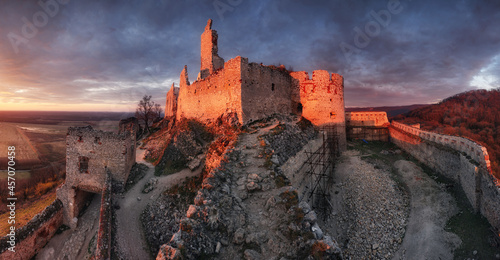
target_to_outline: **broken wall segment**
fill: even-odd
[[[486,218],[493,227],[500,230],[500,188],[498,179],[492,175],[490,166],[489,157],[485,148],[478,144],[465,138],[445,135],[425,131],[403,124],[396,122],[392,122],[390,128],[390,133],[391,141],[416,158],[421,162],[425,164],[459,184],[465,193],[472,207]]]
[[[206,26],[204,31],[201,36],[201,62],[199,79],[203,79],[212,74],[216,71],[224,67],[224,59],[218,56],[218,36],[217,31],[211,29],[213,20],[209,19]]]
[[[9,245],[8,241],[9,237],[5,236],[0,239],[0,259],[21,260],[33,258],[41,248],[43,248],[54,235],[63,222],[63,213],[61,201],[56,199],[55,201],[45,208],[42,212],[38,214],[24,226],[16,230],[16,240],[15,252],[8,250]]]
[[[196,118],[200,121],[217,119],[219,116],[228,112],[236,112],[241,123],[242,118],[241,99],[241,69],[243,63],[247,63],[247,59],[241,57],[237,57],[226,62],[224,68],[204,79],[196,81],[190,85],[180,86],[176,119],[178,121],[182,118]]]
[[[177,104],[179,93],[179,87],[175,87],[173,83],[170,89],[167,93],[166,98],[165,113],[164,118],[171,118],[176,116],[177,110]]]
[[[119,134],[94,130],[90,125],[86,127],[69,127],[66,140],[67,144],[66,159],[66,178],[65,182],[57,191],[57,197],[63,202],[64,208],[64,223],[73,228],[77,225],[77,216],[83,205],[87,199],[89,193],[101,193],[105,187],[107,170],[111,171],[111,176],[113,180],[119,183],[125,184],[132,166],[135,162],[135,135],[129,131],[124,131]]]

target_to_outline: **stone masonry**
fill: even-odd
[[[106,172],[110,170],[112,179],[117,182],[124,184],[126,181],[131,168],[135,161],[135,134],[134,127],[122,127],[128,129],[132,131],[123,131],[119,134],[94,130],[90,125],[85,127],[70,127],[67,134],[66,169],[66,181],[57,191],[57,197],[63,202],[64,216],[64,223],[72,228],[76,227],[78,221],[77,217],[87,198],[90,193],[101,193],[105,187],[106,181]]]
[[[240,123],[244,124],[267,117],[274,114],[287,114],[294,113],[303,116],[317,126],[334,126],[339,139],[339,150],[345,150],[346,136],[345,129],[344,80],[341,75],[333,74],[323,70],[315,70],[310,80],[307,72],[289,72],[282,66],[267,66],[256,63],[249,63],[247,58],[238,56],[226,62],[218,55],[218,48],[217,44],[218,36],[216,31],[211,29],[213,20],[209,20],[201,37],[201,63],[200,72],[196,81],[190,84],[186,65],[180,74],[180,86],[178,90],[173,85],[168,93],[165,111],[166,116],[175,116],[177,120],[181,118],[196,118],[200,120],[214,120],[223,114],[233,112],[237,114]]]

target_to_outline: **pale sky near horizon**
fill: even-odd
[[[219,34],[219,55],[226,60],[239,56],[248,57],[250,62],[279,65],[310,72],[319,68],[345,77],[345,106],[390,106],[432,103],[461,92],[480,88],[491,89],[500,88],[500,1],[413,1],[409,0],[353,1],[254,1],[244,0],[168,1],[96,1],[42,0],[43,6],[36,1],[0,0],[0,110],[133,111],[138,100],[145,94],[153,96],[155,101],[164,106],[166,94],[172,83],[178,83],[180,71],[187,64],[190,81],[194,81],[199,71],[200,36],[209,18],[214,20],[213,27]]]

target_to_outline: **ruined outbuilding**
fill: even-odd
[[[226,62],[218,55],[218,33],[212,29],[212,20],[209,20],[201,37],[201,62],[200,71],[196,80],[190,84],[188,76],[187,66],[181,71],[179,88],[172,86],[167,96],[165,115],[176,119],[185,118],[195,118],[201,120],[214,120],[223,114],[233,112],[237,114],[239,123],[244,124],[276,114],[288,114],[292,113],[301,115],[317,126],[334,126],[339,143],[339,150],[345,150],[345,135],[344,81],[342,76],[322,70],[314,71],[311,79],[306,71],[290,72],[282,66],[267,66],[256,63],[249,63],[248,58],[239,56]]]
[[[136,132],[137,126],[134,120],[130,120],[130,122],[122,124],[120,133],[116,134],[111,132],[106,132],[95,130],[90,126],[82,127],[69,127],[66,140],[66,181],[57,191],[57,198],[63,202],[64,216],[64,223],[73,228],[77,225],[77,216],[87,200],[88,195],[92,193],[102,193],[107,184],[108,171],[113,181],[123,184],[126,182],[132,166],[135,162],[136,138]]]

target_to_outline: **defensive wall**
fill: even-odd
[[[389,123],[386,112],[380,111],[381,112],[369,111],[361,111],[359,112],[346,112],[346,123],[347,139],[362,139],[370,141],[389,141],[389,132],[388,127],[390,123]]]
[[[454,136],[444,135],[422,130],[397,122],[393,121],[390,127],[390,133],[391,141],[416,158],[436,171],[453,180],[461,186],[473,208],[484,216],[494,228],[500,229],[500,185],[498,179],[492,175],[489,157],[486,148],[473,141],[465,138]]]
[[[206,78],[196,81],[190,85],[188,80],[184,81],[183,76],[187,77],[187,73],[181,73],[181,85],[179,91],[176,116],[177,120],[183,117],[188,118],[196,118],[200,120],[214,119],[227,112],[234,112],[238,114],[238,118],[242,123],[241,92],[241,69],[243,60],[240,56],[229,61],[224,64],[225,69],[218,70],[213,74]],[[167,114],[173,114],[173,112],[164,112]],[[183,85],[182,82],[188,82]],[[183,71],[187,70],[186,66]]]
[[[0,259],[20,260],[31,259],[42,248],[43,248],[54,235],[63,221],[63,206],[60,200],[56,199],[52,204],[45,208],[42,212],[38,214],[23,227],[15,231],[16,244],[15,245],[15,253],[7,249],[11,246],[9,243],[10,238],[9,236],[5,236],[0,239]]]
[[[94,130],[90,125],[86,127],[69,127],[66,142],[67,140],[66,162],[66,178],[65,182],[57,191],[57,197],[63,202],[64,216],[65,216],[64,223],[72,228],[76,227],[78,219],[76,218],[81,209],[88,198],[89,193],[101,193],[105,187],[108,169],[111,173],[112,180],[118,183],[125,184],[132,166],[135,162],[135,133],[127,131],[123,131],[118,134]]]
[[[294,79],[291,88],[291,100],[295,113],[299,114],[310,121],[315,125],[320,126],[333,125],[338,139],[337,147],[342,151],[346,149],[345,111],[344,98],[344,80],[342,76],[334,73],[330,74],[326,71],[322,70],[313,71],[312,79],[310,79],[308,73],[303,71],[295,72],[291,72],[290,75]]]
[[[346,150],[346,143],[344,97],[344,80],[342,76],[337,74],[331,74],[323,70],[314,70],[311,80],[306,71],[294,72],[289,72],[282,66],[267,66],[256,63],[249,63],[247,58],[238,56],[226,62],[218,55],[217,32],[211,28],[213,20],[209,20],[201,37],[201,53],[200,72],[195,82],[190,83],[188,76],[187,66],[181,71],[179,89],[172,85],[168,92],[165,111],[165,117],[175,116],[177,120],[181,118],[195,118],[201,120],[214,120],[226,113],[237,113],[240,124],[244,124],[276,114],[287,114],[294,113],[302,116],[318,126],[334,125],[335,134],[339,136],[338,143],[339,150]]]
[[[101,202],[99,223],[99,227],[97,237],[96,249],[92,260],[100,260],[111,259],[111,255],[112,223],[112,190],[111,173],[108,168],[106,182],[103,192],[102,190]]]

